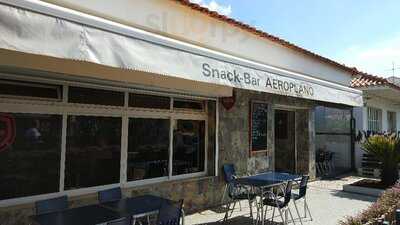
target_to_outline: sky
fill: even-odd
[[[400,0],[303,0],[299,1],[291,0],[190,0],[220,13],[247,23],[304,48],[348,66],[356,67],[360,70],[374,75],[386,77],[393,75],[392,67],[397,68],[393,74],[400,77]]]

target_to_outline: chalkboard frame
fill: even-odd
[[[266,102],[267,101],[252,100],[248,103],[250,104],[249,111],[249,151],[250,155],[254,154],[255,153],[260,153],[267,152],[268,150],[269,143],[268,142],[268,115],[270,107],[270,103]],[[263,104],[266,106],[267,110],[266,119],[267,119],[266,124],[267,139],[267,143],[265,143],[266,147],[265,149],[255,149],[254,150],[252,141],[253,141],[252,133],[253,123],[253,112],[254,104]]]

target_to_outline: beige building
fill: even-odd
[[[71,207],[95,203],[97,191],[120,186],[128,197],[148,193],[175,199],[184,198],[186,211],[191,212],[220,204],[224,183],[221,172],[221,165],[234,162],[239,174],[273,170],[282,170],[315,176],[315,153],[316,149],[315,107],[350,108],[363,105],[362,92],[349,87],[350,82],[357,71],[239,22],[183,0],[92,1],[62,0],[37,1],[29,0],[0,0],[0,183],[0,224],[29,224],[28,216],[34,214],[33,203],[38,200],[63,195],[69,195]]]

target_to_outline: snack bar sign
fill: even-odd
[[[202,75],[207,78],[215,80],[216,83],[224,83],[228,82],[232,84],[236,87],[246,87],[249,89],[261,90],[274,93],[293,96],[307,98],[314,98],[315,90],[311,84],[293,79],[274,74],[261,71],[257,71],[253,70],[245,71],[237,69],[229,70],[214,68],[208,63],[202,63]]]

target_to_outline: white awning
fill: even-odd
[[[202,82],[301,98],[357,106],[362,106],[362,92],[345,86],[280,69],[225,54],[165,37],[96,17],[36,0],[0,0],[0,48],[28,53],[89,62],[119,68],[139,71]]]

